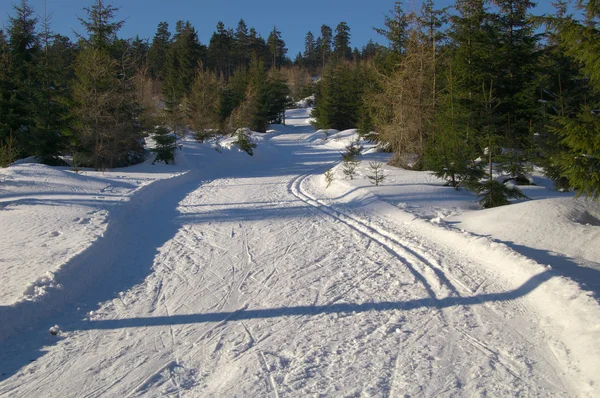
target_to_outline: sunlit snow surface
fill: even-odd
[[[595,396],[600,377],[600,312],[596,298],[600,254],[598,205],[548,190],[544,179],[524,192],[536,200],[490,210],[478,210],[475,196],[467,192],[457,192],[429,174],[385,167],[388,176],[382,187],[372,187],[367,178],[369,162],[388,160],[366,143],[357,180],[343,180],[339,153],[355,136],[356,131],[313,131],[307,108],[287,111],[286,126],[273,126],[267,135],[253,134],[258,145],[252,158],[237,149],[231,140],[223,140],[217,153],[214,142],[182,141],[175,166],[146,164],[102,173],[23,164],[0,171],[0,396],[30,397],[137,396],[272,396]],[[336,179],[326,190],[323,173],[332,167]]]

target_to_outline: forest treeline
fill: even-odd
[[[600,195],[600,33],[598,29],[600,1],[595,0],[575,2],[582,20],[578,20],[568,13],[569,1],[555,0],[553,15],[533,17],[531,11],[535,3],[527,0],[458,0],[449,8],[436,8],[433,0],[424,0],[419,11],[406,12],[402,2],[398,0],[379,31],[389,40],[389,48],[383,52],[377,51],[374,57],[354,62],[329,63],[325,67],[316,91],[316,107],[313,113],[318,127],[343,129],[358,126],[363,134],[377,140],[394,154],[393,164],[408,168],[432,171],[457,189],[463,186],[479,192],[484,208],[507,203],[510,197],[523,197],[516,185],[530,183],[528,174],[534,166],[542,167],[561,189],[575,188],[579,194],[598,199]]]
[[[173,27],[162,21],[152,39],[119,38],[117,34],[123,23],[115,18],[116,7],[94,0],[80,20],[83,33],[74,41],[52,32],[50,16],[38,17],[26,0],[15,6],[4,31],[0,31],[0,166],[6,166],[19,157],[35,156],[47,164],[61,164],[64,155],[70,154],[78,165],[105,168],[128,165],[144,159],[143,137],[166,127],[178,133],[190,128],[200,140],[218,134],[232,134],[244,127],[265,132],[268,124],[284,122],[284,109],[296,100],[315,95],[315,127],[342,129],[358,127],[360,132],[394,154],[393,164],[409,168],[431,170],[457,188],[465,185],[494,201],[517,193],[502,182],[527,183],[528,168],[541,165],[560,189],[574,188],[586,196],[600,197],[600,123],[597,114],[600,89],[599,0],[577,1],[582,17],[580,21],[568,13],[568,0],[556,0],[553,16],[531,17],[533,2],[526,0],[456,0],[452,8],[437,8],[432,0],[425,0],[418,11],[410,11],[398,0],[377,30],[387,42],[386,46],[370,42],[361,49],[350,46],[351,30],[345,22],[306,34],[304,51],[290,58],[281,32],[275,26],[265,39],[241,19],[235,29],[225,27],[221,21],[205,45],[190,22],[180,21]]]

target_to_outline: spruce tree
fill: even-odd
[[[333,32],[330,26],[325,25],[321,25],[321,31],[320,42],[318,46],[319,54],[320,58],[321,66],[324,67],[329,59],[332,49]]]
[[[235,37],[234,46],[234,70],[240,67],[247,67],[250,61],[250,40],[248,28],[244,20],[241,18],[236,29],[234,39]]]
[[[344,59],[348,60],[352,59],[352,51],[350,45],[350,28],[346,22],[340,22],[337,26],[335,30],[336,34],[333,40],[333,55],[336,59],[340,60]]]
[[[377,33],[382,35],[388,39],[391,48],[395,53],[400,54],[404,53],[405,44],[407,37],[407,31],[409,23],[407,16],[403,8],[403,1],[396,1],[394,4],[394,9],[390,11],[390,15],[386,15],[384,24],[387,28],[373,28]]]
[[[362,103],[362,96],[364,81],[362,81],[359,67],[350,63],[346,62],[331,63],[325,68],[322,78],[317,85],[316,104],[312,114],[315,119],[315,127],[319,128],[345,130],[350,128],[357,127],[359,113]]]
[[[315,66],[317,61],[316,45],[314,36],[310,31],[306,34],[305,41],[305,48],[303,56],[307,66],[310,68]]]
[[[496,21],[497,37],[495,53],[497,69],[498,73],[495,78],[496,95],[499,102],[495,111],[501,115],[501,122],[500,131],[503,136],[504,156],[497,159],[503,163],[502,168],[508,173],[510,178],[522,180],[525,172],[524,167],[533,134],[531,127],[537,114],[536,101],[536,87],[535,80],[537,64],[537,46],[538,36],[534,31],[533,21],[529,17],[527,13],[533,6],[533,2],[526,0],[494,0],[493,2],[498,8],[498,15]]]
[[[267,67],[273,67],[278,68],[282,66],[286,63],[286,55],[288,50],[285,46],[285,42],[282,38],[281,33],[276,27],[274,27],[267,39],[267,46],[270,55],[269,62],[266,63]]]
[[[79,162],[101,169],[125,166],[139,161],[143,158],[142,131],[136,116],[139,108],[135,101],[135,94],[130,76],[123,72],[128,59],[117,59],[114,54],[118,53],[119,45],[116,34],[123,22],[114,22],[114,15],[118,9],[111,6],[106,6],[102,0],[97,0],[91,7],[86,8],[87,18],[81,20],[89,35],[82,42],[83,47],[75,62],[74,105],[73,113],[76,118],[75,129],[77,134]]]
[[[8,103],[8,117],[6,118],[9,132],[5,130],[1,135],[6,138],[11,130],[23,157],[33,153],[33,138],[31,134],[31,129],[34,122],[37,76],[37,64],[40,51],[39,38],[36,30],[37,18],[32,7],[28,4],[26,0],[22,0],[20,4],[13,6],[14,15],[9,17],[8,26],[8,56],[10,60],[10,73],[7,78],[10,92]]]
[[[40,54],[37,69],[38,88],[35,93],[35,101],[34,122],[31,129],[33,154],[45,164],[60,164],[64,163],[59,157],[66,148],[67,144],[66,140],[70,133],[69,127],[70,117],[69,111],[70,99],[70,88],[68,84],[68,68],[64,68],[61,64],[61,54],[53,49],[53,41],[55,37],[50,30],[50,16],[44,16],[40,38],[42,48]]]
[[[577,191],[578,195],[583,195],[596,199],[600,198],[600,138],[600,120],[597,115],[597,110],[600,106],[600,70],[598,66],[600,62],[600,32],[598,25],[600,18],[600,4],[596,1],[578,1],[578,6],[584,13],[586,20],[584,24],[571,18],[558,19],[554,21],[554,26],[557,30],[558,39],[562,48],[566,54],[574,58],[581,66],[580,73],[589,80],[590,89],[586,98],[582,99],[579,108],[572,112],[567,112],[554,118],[556,125],[552,127],[553,131],[561,137],[562,143],[566,146],[566,150],[556,157],[556,161],[561,169],[563,174]]]
[[[222,126],[219,115],[219,110],[221,95],[223,88],[222,81],[211,71],[200,66],[197,70],[194,83],[190,93],[186,101],[190,127],[196,132],[197,137],[202,139],[206,138],[205,130],[218,129]]]
[[[221,75],[227,78],[233,73],[232,62],[232,57],[233,39],[231,31],[225,28],[225,26],[222,21],[219,21],[217,25],[217,30],[213,34],[210,40],[208,48],[208,66],[214,70],[216,74]]]
[[[166,112],[167,122],[173,130],[181,133],[185,127],[187,118],[185,110],[182,106],[183,99],[189,93],[194,81],[196,68],[198,64],[202,60],[204,53],[204,48],[199,42],[197,33],[188,20],[188,22],[178,21],[176,27],[176,33],[169,47],[165,64],[164,79],[162,86],[162,92],[166,108]]]
[[[163,80],[165,71],[165,64],[169,47],[171,34],[169,31],[169,26],[167,22],[160,22],[158,25],[156,34],[155,34],[148,52],[148,62],[150,69],[153,78]]]

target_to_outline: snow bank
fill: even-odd
[[[107,172],[85,171],[78,173],[63,167],[51,167],[40,164],[20,162],[16,165],[0,170],[0,267],[3,283],[0,292],[0,305],[6,305],[22,300],[37,300],[53,287],[53,274],[64,264],[91,245],[106,230],[110,208],[127,200],[142,187],[160,179],[172,177],[185,171],[180,167],[161,165],[152,166],[150,158],[147,162],[127,168]]]
[[[597,371],[600,367],[600,309],[589,285],[600,287],[600,205],[589,201],[573,199],[573,195],[548,190],[548,184],[526,187],[526,194],[539,199],[488,210],[480,210],[474,194],[442,186],[444,182],[426,172],[416,172],[385,166],[386,179],[381,187],[373,187],[367,180],[369,161],[386,162],[386,155],[371,152],[362,156],[357,178],[352,181],[345,179],[340,164],[334,168],[335,181],[327,190],[323,175],[316,175],[305,184],[308,190],[336,209],[362,215],[363,223],[378,231],[378,225],[386,226],[382,232],[402,241],[408,240],[407,246],[421,248],[418,252],[427,258],[433,252],[446,253],[458,250],[476,266],[484,269],[471,269],[474,274],[485,271],[495,283],[485,287],[460,283],[464,295],[473,296],[499,297],[524,292],[524,299],[540,316],[539,323],[547,333],[547,342],[559,360],[570,370],[583,394],[591,394],[600,381],[600,376]],[[353,135],[347,135],[337,144],[332,139],[322,144],[335,149],[354,139]],[[584,276],[595,280],[583,280]],[[582,267],[586,270],[580,276]]]

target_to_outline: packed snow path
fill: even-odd
[[[340,158],[338,152],[310,145],[305,139],[313,130],[299,122],[266,139],[252,159],[244,154],[219,155],[206,146],[191,142],[183,144],[188,174],[151,184],[136,194],[132,200],[111,211],[108,229],[88,250],[71,260],[55,277],[62,287],[39,301],[1,307],[3,340],[0,352],[0,396],[38,397],[225,396],[263,397],[306,396],[574,396],[586,390],[574,381],[568,349],[544,330],[539,317],[525,297],[551,278],[543,272],[516,289],[506,288],[478,265],[479,258],[457,248],[452,252],[428,251],[427,238],[318,199],[318,190],[311,176],[320,174]],[[48,327],[58,323],[62,332],[57,336],[48,335]]]

